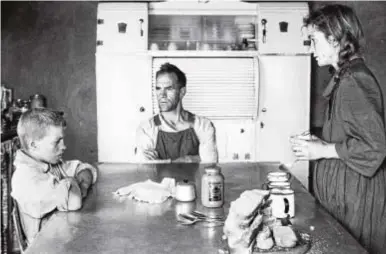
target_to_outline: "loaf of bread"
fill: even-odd
[[[258,234],[256,238],[256,247],[258,247],[260,249],[267,250],[271,249],[274,245],[274,243],[273,239],[271,235],[271,231],[269,227],[264,225],[263,228]]]
[[[239,198],[232,202],[230,208],[228,216],[225,222],[223,231],[225,236],[228,240],[228,244],[230,248],[238,248],[236,247],[248,248],[253,240],[256,238],[257,234],[261,228],[263,217],[261,210],[269,195],[269,191],[261,190],[249,190],[242,193]]]
[[[298,240],[296,235],[292,227],[290,226],[274,226],[272,232],[273,230],[273,236],[277,246],[284,247],[294,247],[296,244]]]

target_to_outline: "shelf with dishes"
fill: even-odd
[[[172,15],[170,16],[150,16],[149,25],[149,42],[148,49],[152,51],[161,50],[176,51],[174,50],[215,51],[229,51],[252,50],[256,50],[256,45],[255,41],[256,35],[256,21],[254,16],[184,16]]]

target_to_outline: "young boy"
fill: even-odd
[[[22,225],[29,244],[41,228],[43,224],[51,213],[57,209],[60,211],[69,211],[81,209],[82,204],[82,197],[85,197],[91,185],[96,181],[97,173],[96,169],[92,166],[76,160],[63,162],[62,156],[66,147],[64,143],[64,131],[66,123],[62,116],[57,112],[42,108],[26,111],[21,117],[17,127],[17,131],[21,145],[21,149],[17,151],[14,163],[15,169],[12,179],[12,196],[18,203]]]

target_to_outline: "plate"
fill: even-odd
[[[311,247],[311,237],[309,234],[305,233],[301,233],[297,232],[298,237],[299,241],[298,241],[297,245],[291,248],[285,248],[277,246],[276,245],[272,248],[268,250],[263,250],[256,247],[253,248],[253,254],[303,254],[308,252]],[[234,250],[230,248],[229,247],[226,239],[223,239],[223,247],[219,250],[218,254],[230,254],[245,253],[249,253],[249,249],[241,250]]]
[[[298,241],[297,245],[291,248],[286,248],[280,247],[275,245],[274,247],[269,250],[262,250],[256,247],[253,250],[253,254],[262,254],[260,253],[269,254],[284,254],[282,253],[289,254],[303,254],[308,252],[311,246],[311,238],[309,234],[305,233],[298,233],[298,237],[299,241]]]

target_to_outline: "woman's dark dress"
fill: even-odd
[[[384,101],[380,87],[376,79],[366,66],[361,58],[356,58],[346,65],[345,69],[338,82],[333,78],[325,90],[324,95],[329,101],[325,116],[325,120],[323,128],[322,139],[331,143],[336,143],[336,149],[340,159],[321,159],[316,163],[313,181],[317,200],[345,226],[356,239],[371,253],[386,253],[386,168],[385,161],[386,149]]]

